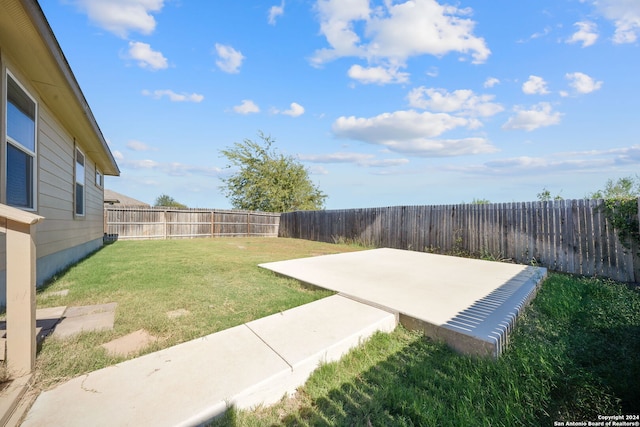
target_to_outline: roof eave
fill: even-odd
[[[100,149],[105,158],[101,165],[102,171],[105,175],[116,176],[120,176],[120,170],[91,110],[63,52],[40,6],[36,0],[19,0],[34,25],[34,27],[47,47],[55,64],[64,77],[73,96],[79,107],[82,111],[89,127],[95,136]]]

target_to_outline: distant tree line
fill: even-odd
[[[187,208],[187,206],[177,201],[172,197],[166,194],[162,194],[157,197],[153,207],[169,207],[174,208],[183,209]]]

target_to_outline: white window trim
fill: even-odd
[[[6,198],[7,186],[7,173],[8,169],[7,158],[7,152],[9,143],[33,157],[32,188],[32,207],[16,206],[18,208],[27,211],[34,212],[38,210],[38,205],[37,201],[38,197],[38,160],[37,156],[38,146],[38,129],[39,107],[37,100],[32,96],[30,92],[10,70],[6,68],[6,72],[3,77],[3,95],[2,100],[4,113],[2,118],[3,122],[2,132],[4,143],[2,146],[3,150],[2,154],[5,160],[4,169],[4,191],[5,197],[4,201],[7,202]],[[9,76],[19,87],[33,102],[35,107],[34,122],[34,150],[33,152],[19,142],[9,137],[7,128],[8,124],[8,82]]]
[[[104,186],[104,175],[101,171],[96,165],[95,170],[95,185],[100,188],[103,188]],[[99,176],[99,180],[98,178]]]
[[[84,218],[86,215],[86,202],[87,190],[86,185],[87,177],[87,159],[85,154],[76,144],[74,151],[74,171],[73,194],[74,200],[73,207],[74,211],[74,216],[80,218]],[[81,215],[77,210],[77,184],[79,184],[77,177],[78,152],[83,156],[84,180],[81,184],[83,189],[83,194],[82,201],[83,205]]]

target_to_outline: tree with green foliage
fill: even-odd
[[[604,189],[588,194],[587,197],[593,199],[604,199],[603,209],[606,217],[610,223],[618,232],[618,236],[622,244],[628,248],[635,246],[636,249],[640,248],[640,222],[638,218],[638,198],[640,198],[640,176],[636,174],[635,178],[631,176],[620,178],[616,181],[609,179],[606,184]]]
[[[556,196],[552,196],[550,190],[548,190],[545,186],[541,192],[537,194],[537,197],[539,201],[549,201],[553,200],[557,201],[559,200],[563,200],[563,199],[558,193]]]
[[[259,132],[260,142],[246,139],[241,143],[236,143],[230,148],[221,150],[221,154],[230,162],[228,168],[237,167],[235,172],[228,177],[222,179],[225,185],[222,189],[234,208],[238,209],[271,212],[288,212],[298,210],[316,210],[323,209],[324,201],[327,197],[310,179],[308,170],[295,158],[278,153],[274,147],[274,139]]]
[[[621,178],[614,182],[611,178],[607,181],[604,189],[596,191],[587,195],[587,198],[596,199],[627,199],[640,197],[640,176],[636,174],[635,178],[630,176]]]
[[[188,207],[187,206],[183,204],[178,202],[172,197],[168,195],[164,194],[160,195],[156,199],[154,206],[157,207],[167,207],[184,209]]]
[[[491,203],[490,200],[486,199],[478,199],[474,198],[471,202],[471,204],[475,204],[480,205],[490,204]]]

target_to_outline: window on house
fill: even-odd
[[[83,153],[76,147],[75,178],[75,214],[78,216],[84,216],[85,212],[85,158]]]
[[[96,186],[102,188],[104,184],[104,180],[103,175],[96,167],[95,182]]]
[[[28,209],[35,209],[35,175],[37,104],[34,100],[9,73],[7,73],[6,134],[7,139],[6,150],[6,203],[11,206]]]

